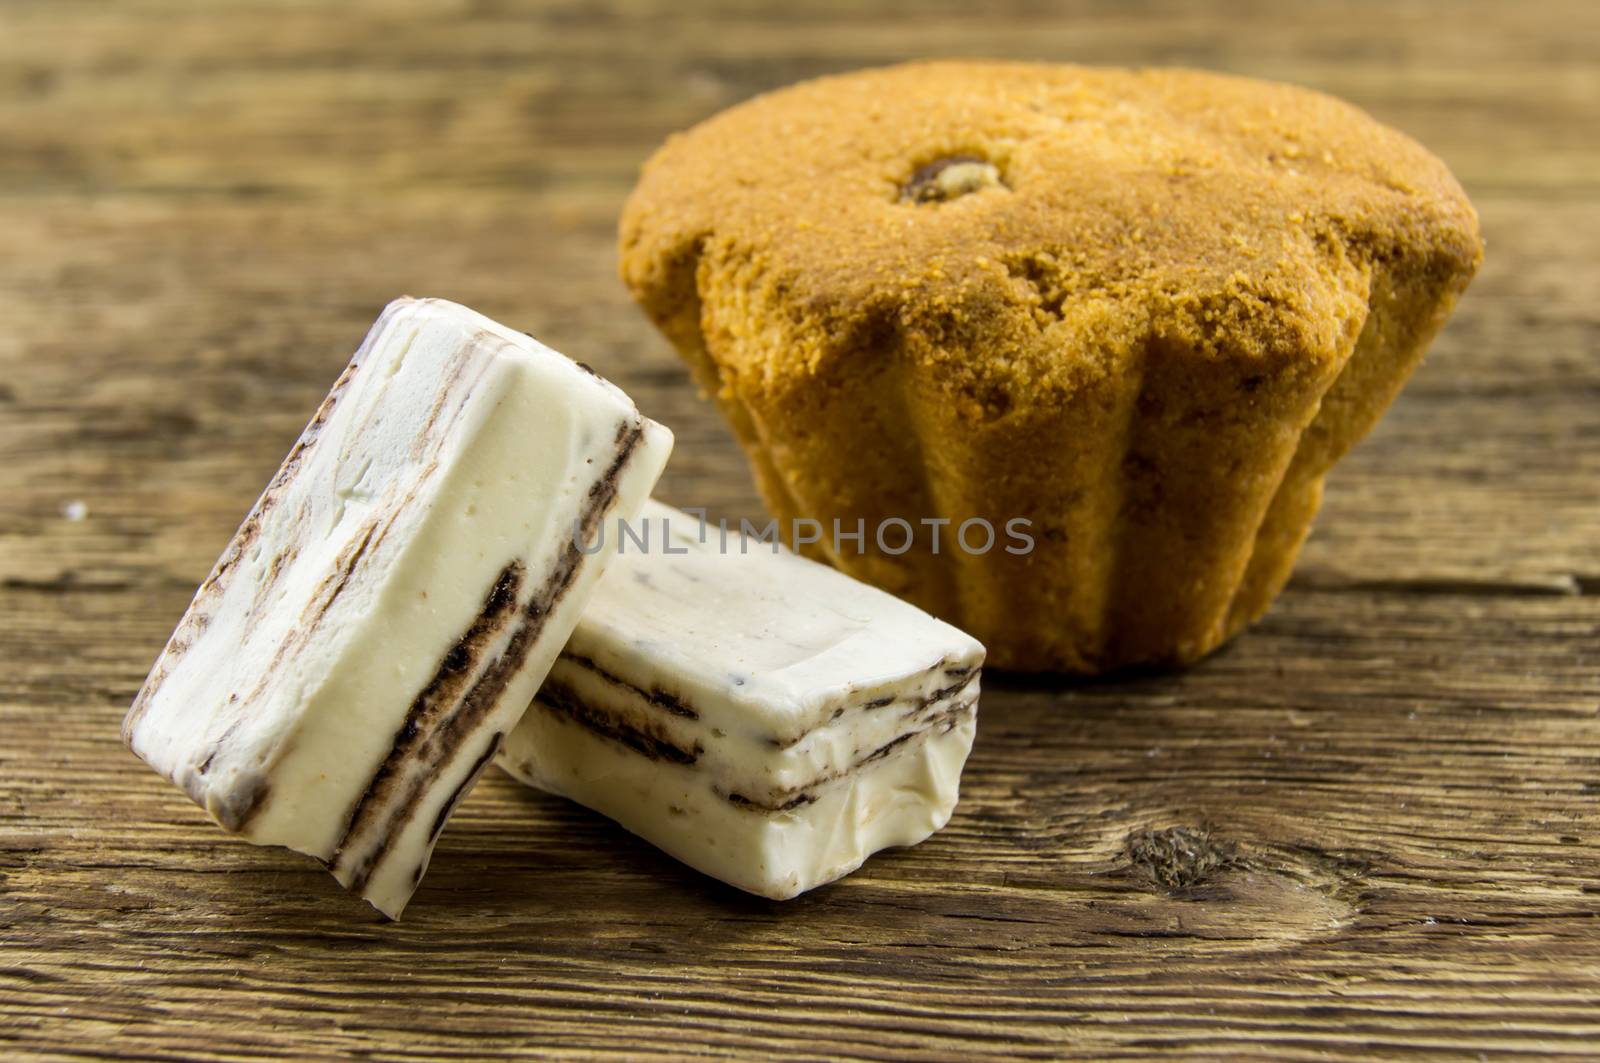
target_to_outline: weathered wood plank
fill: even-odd
[[[130,674],[121,663],[74,659],[91,689],[34,692],[8,725],[52,736],[26,765],[5,765],[5,898],[6,938],[27,955],[0,1007],[19,1019],[65,1007],[72,1023],[41,1023],[30,1035],[64,1048],[83,1030],[161,1012],[162,1023],[123,1029],[121,1046],[196,1050],[199,1037],[291,1047],[335,1008],[339,1027],[319,1032],[324,1048],[401,1050],[410,1040],[467,1051],[485,1035],[618,1051],[688,1035],[744,1053],[761,1047],[941,1055],[984,1048],[1101,1053],[1164,1043],[1220,1051],[1237,1040],[1281,1050],[1375,1046],[1579,1049],[1600,1033],[1591,1005],[1600,964],[1599,834],[1600,664],[1586,649],[1600,636],[1600,607],[1586,597],[1478,598],[1341,592],[1291,594],[1256,633],[1191,673],[1064,688],[1047,683],[993,682],[960,816],[930,844],[875,859],[856,877],[785,906],[745,897],[694,875],[594,815],[492,778],[466,803],[405,923],[385,927],[299,856],[232,843],[129,758],[107,754]],[[1197,884],[1169,894],[1129,854],[1140,832],[1204,825],[1232,861]],[[138,607],[139,594],[96,595],[86,622]],[[86,818],[85,794],[115,817]],[[227,1030],[243,1008],[250,1030]]]
[[[1600,368],[1598,150],[1583,132],[1600,103],[1600,12],[1582,0],[1453,6],[1233,4],[1221,15],[1184,5],[888,3],[763,8],[734,4],[317,3],[7,0],[0,16],[0,442],[0,1053],[182,1059],[371,1054],[389,1058],[472,1058],[498,1052],[631,1059],[643,1054],[1043,1058],[1596,1056],[1600,1023]],[[1331,478],[1325,509],[1292,585],[1261,625],[1191,672],[1074,683],[987,676],[980,732],[956,820],[923,847],[880,856],[850,879],[784,905],[750,898],[701,878],[584,810],[489,777],[462,806],[404,923],[386,926],[301,857],[232,842],[119,746],[120,714],[196,584],[382,303],[401,291],[458,298],[534,333],[612,375],[679,436],[663,495],[739,517],[759,507],[733,441],[615,282],[611,226],[639,162],[662,136],[740,98],[799,77],[918,55],[969,54],[1206,66],[1298,81],[1339,93],[1411,133],[1450,161],[1479,204],[1490,248],[1485,270],[1396,409]]]

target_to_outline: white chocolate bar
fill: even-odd
[[[698,870],[752,893],[783,900],[845,875],[881,848],[916,844],[945,825],[957,801],[960,774],[973,739],[983,646],[962,632],[879,590],[773,546],[721,531],[688,515],[651,501],[629,539],[609,527],[604,552],[615,553],[576,630],[497,760],[515,778],[591,807]]]
[[[287,846],[322,860],[342,884],[396,918],[420,881],[443,823],[519,718],[569,634],[609,554],[585,554],[579,544],[609,518],[638,512],[672,448],[670,432],[643,417],[622,391],[528,337],[449,301],[400,299],[388,306],[201,587],[127,715],[123,736],[135,753],[185,790],[224,827],[256,843]]]

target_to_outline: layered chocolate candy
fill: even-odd
[[[648,497],[671,448],[670,432],[642,416],[624,393],[573,361],[464,307],[438,300],[401,299],[387,307],[200,589],[141,689],[123,727],[129,747],[229,829],[256,843],[287,846],[323,861],[342,884],[397,918],[424,874],[435,841],[454,807],[522,714],[569,635],[610,553],[582,548],[608,519],[633,517]]]
[[[634,526],[613,530],[603,550],[614,555],[574,633],[497,761],[515,777],[593,808],[698,870],[753,893],[782,900],[847,874],[880,848],[917,844],[946,823],[957,801],[960,774],[973,740],[984,649],[976,640],[897,598],[786,551],[653,502]]]

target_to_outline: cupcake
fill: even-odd
[[[1194,662],[1262,614],[1285,581],[1318,506],[1324,474],[1376,421],[1412,371],[1482,259],[1476,213],[1444,165],[1416,143],[1341,102],[1304,89],[1200,72],[942,61],[871,70],[799,84],[737,106],[668,141],[648,163],[621,219],[622,276],[728,417],[782,532],[806,551],[974,633],[1000,668],[1091,673],[1133,664]]]

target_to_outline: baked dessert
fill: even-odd
[[[1299,88],[1197,72],[938,61],[806,82],[741,104],[668,141],[648,163],[621,219],[621,273],[635,296],[715,396],[748,453],[765,500],[786,531],[805,517],[830,531],[805,548],[978,636],[999,668],[1093,672],[1141,662],[1193,662],[1260,615],[1286,580],[1319,501],[1324,473],[1373,425],[1414,368],[1482,258],[1475,212],[1444,165],[1416,143],[1342,102]],[[999,534],[986,552],[980,523],[962,546],[951,533],[977,520]],[[874,535],[894,517],[918,533],[905,551],[903,530]],[[1019,526],[1031,549],[1000,530]]]

